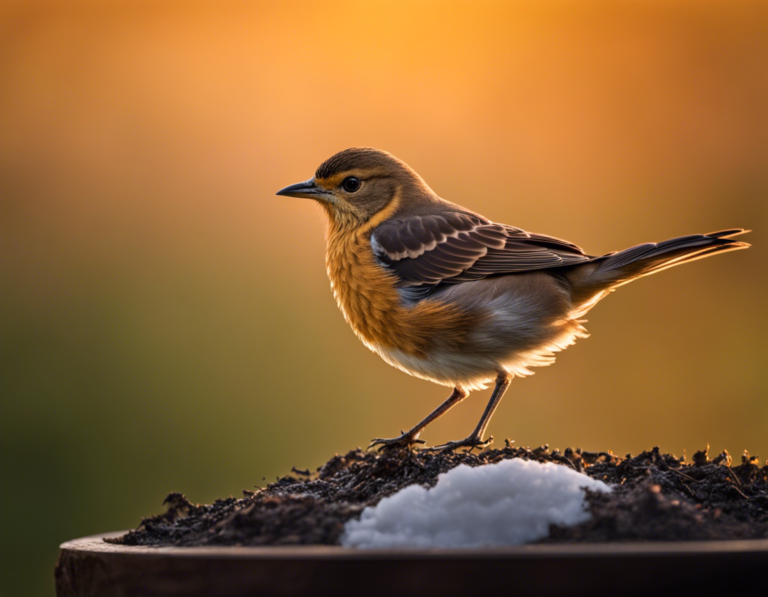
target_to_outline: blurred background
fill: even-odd
[[[753,249],[700,261],[624,287],[589,314],[591,339],[580,341],[532,378],[515,380],[489,428],[498,443],[636,452],[656,446],[681,455],[706,447],[768,456],[768,349],[764,341],[768,284],[768,8],[765,2],[585,2],[534,0],[523,2],[124,2],[120,1],[0,3],[0,300],[0,508],[0,596],[50,596],[58,543],[76,537],[137,526],[141,516],[159,512],[166,493],[181,490],[194,502],[207,502],[270,482],[293,466],[315,468],[333,455],[410,427],[448,395],[448,390],[391,369],[357,340],[334,305],[324,269],[324,215],[308,201],[273,196],[279,188],[309,178],[321,160],[355,144],[386,149],[412,165],[440,195],[502,222],[568,239],[597,254],[676,236],[733,227],[751,227]],[[463,437],[474,427],[489,394],[479,393],[423,433],[430,444]]]

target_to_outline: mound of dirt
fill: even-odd
[[[562,452],[544,446],[536,449],[517,448],[508,443],[504,449],[488,449],[479,453],[457,452],[434,453],[390,450],[379,453],[356,450],[332,458],[314,473],[293,468],[292,473],[257,491],[243,491],[245,497],[220,499],[210,505],[193,505],[179,492],[166,497],[167,512],[144,519],[137,529],[111,542],[127,545],[166,546],[235,545],[279,545],[338,544],[346,522],[382,499],[413,483],[432,488],[439,475],[461,464],[477,467],[515,457],[567,466],[612,485],[613,493],[588,493],[587,499],[592,515],[591,520],[571,528],[551,527],[550,536],[542,542],[663,541],[768,538],[768,464],[760,467],[757,458],[745,453],[736,467],[726,451],[711,459],[706,450],[695,453],[692,463],[655,449],[622,459],[610,452],[591,452],[568,449]]]

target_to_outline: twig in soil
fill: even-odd
[[[676,470],[676,469],[669,468],[667,469],[687,479],[691,482],[695,482],[696,480],[681,471]]]
[[[730,466],[730,465],[727,466],[728,470],[731,476],[739,487],[743,487],[742,483],[741,482],[735,474]]]
[[[691,497],[695,498],[696,497],[694,492],[693,491],[689,486],[684,483],[682,483],[682,487],[683,487],[687,490]]]
[[[739,488],[734,485],[733,488],[735,490],[743,497],[748,500],[751,499],[751,498],[742,492]]]

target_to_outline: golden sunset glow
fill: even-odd
[[[588,315],[590,335],[531,378],[514,380],[488,430],[498,442],[636,452],[656,445],[679,454],[704,448],[768,455],[767,249],[768,199],[768,11],[765,2],[590,2],[539,0],[511,2],[361,1],[343,2],[4,2],[0,7],[0,249],[2,352],[0,438],[11,463],[3,503],[24,512],[5,529],[30,535],[7,564],[25,575],[0,593],[47,595],[58,541],[133,526],[171,491],[182,491],[195,503],[266,483],[293,466],[314,468],[332,455],[399,432],[435,408],[450,392],[392,369],[359,343],[335,307],[324,268],[324,214],[309,200],[274,196],[281,187],[310,178],[321,161],[351,145],[385,149],[410,164],[440,196],[508,224],[566,239],[593,255],[682,235],[736,227],[750,228],[751,249],[709,259],[639,281],[607,298]],[[488,393],[476,393],[422,434],[431,444],[466,436],[486,404]],[[24,526],[33,512],[40,527]]]

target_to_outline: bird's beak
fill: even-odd
[[[324,189],[315,184],[314,179],[311,179],[306,181],[291,185],[284,188],[277,192],[276,195],[302,198],[321,199],[326,198],[329,193]]]

